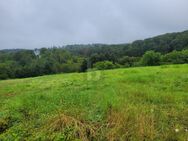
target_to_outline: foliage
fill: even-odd
[[[117,65],[112,63],[113,62],[107,61],[102,61],[100,62],[95,63],[93,67],[98,69],[99,70],[112,69],[119,67]]]
[[[141,60],[142,65],[148,66],[152,66],[159,65],[161,61],[161,54],[153,51],[147,51],[143,56]]]
[[[140,58],[138,57],[134,57],[124,56],[118,60],[118,62],[119,64],[124,66],[125,67],[131,67],[135,66],[138,61],[139,63]]]
[[[185,50],[181,51],[174,51],[165,55],[164,54],[163,61],[168,63],[179,64],[188,63],[188,50]]]
[[[113,44],[109,45],[101,44],[75,45],[69,45],[61,47],[44,48],[32,50],[15,49],[11,50],[4,50],[0,51],[0,79],[21,78],[39,76],[43,75],[60,73],[81,72],[85,72],[89,69],[92,69],[97,66],[99,69],[103,69],[123,67],[130,67],[146,65],[174,64],[180,64],[187,63],[188,37],[188,31],[183,31],[185,32],[167,34],[143,40],[134,41],[133,43],[129,44]],[[161,52],[162,60],[159,59]],[[153,51],[153,53],[148,53],[148,51]],[[103,61],[109,61],[107,64]],[[111,64],[108,63],[111,62]]]
[[[21,78],[38,76],[48,74],[60,73],[65,72],[78,72],[82,63],[82,58],[77,56],[73,56],[72,54],[65,50],[60,48],[53,48],[47,49],[43,48],[41,49],[40,50],[40,54],[36,56],[32,50],[20,50],[13,52],[1,52],[0,55],[1,60],[0,61],[0,69],[1,67],[0,74],[0,79],[17,78]]]

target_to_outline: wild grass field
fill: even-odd
[[[87,140],[114,141],[188,141],[188,64],[183,65],[175,65],[152,67],[144,67],[99,71],[84,73],[79,73],[52,75],[33,78],[0,81],[0,141],[27,140],[53,140],[57,141],[64,140],[74,140],[87,141]]]

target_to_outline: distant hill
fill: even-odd
[[[79,44],[62,46],[61,48],[66,50],[74,54],[84,56],[89,56],[94,53],[102,53],[108,51],[113,52],[121,56],[127,55],[128,56],[142,56],[145,52],[149,50],[153,50],[161,53],[164,54],[168,53],[174,50],[175,50],[179,51],[184,49],[188,49],[188,30],[185,30],[187,31],[173,33],[169,33],[150,38],[143,40],[137,40],[131,43],[121,44],[86,44],[88,45],[83,44]],[[6,50],[1,50],[0,52],[16,52],[24,50],[25,49],[4,49]]]
[[[0,50],[0,52],[9,53],[15,53],[16,52],[28,50],[29,49],[2,49],[4,50]]]
[[[181,64],[188,63],[188,30],[183,32],[175,33],[170,33],[143,40],[138,40],[128,44],[113,44],[109,45],[105,44],[99,44],[77,45],[70,45],[59,47],[46,48],[42,48],[37,50],[19,49],[9,49],[0,51],[0,79],[18,78],[31,77],[50,74],[64,73],[77,72],[84,72],[90,69],[108,69],[128,67],[159,65],[164,64]],[[144,57],[145,53],[147,55]]]
[[[113,52],[121,56],[127,55],[128,56],[142,56],[145,52],[149,50],[153,50],[161,53],[164,54],[168,53],[174,50],[175,50],[179,51],[184,49],[188,49],[188,29],[187,31],[174,33],[169,33],[162,35],[157,36],[152,38],[150,38],[143,40],[138,40],[128,44],[115,44],[109,45],[101,44],[81,45],[69,45],[65,47],[68,51],[73,52],[71,53],[87,56],[89,56],[94,53],[102,53],[108,51]]]

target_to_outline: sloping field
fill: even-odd
[[[0,81],[0,140],[62,140],[107,140],[126,141],[124,140],[143,141],[161,140],[170,141],[188,141],[188,65],[169,65],[171,66],[148,67],[100,71],[85,73],[78,73],[54,75],[23,79]]]

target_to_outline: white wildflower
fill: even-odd
[[[176,128],[175,131],[177,134],[179,131],[179,129]]]

